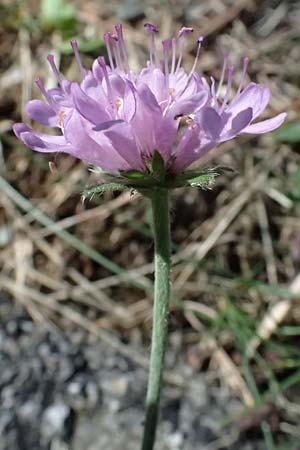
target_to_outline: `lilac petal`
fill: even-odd
[[[102,106],[106,104],[108,109],[111,109],[111,105],[108,105],[108,102],[106,93],[105,93],[103,88],[99,81],[90,73],[84,78],[85,79],[81,82],[80,86],[83,92],[89,97],[94,100]],[[100,68],[99,64],[98,65]]]
[[[25,145],[32,149],[36,151],[43,152],[63,152],[67,153],[72,154],[72,147],[67,144],[63,136],[58,136],[46,135],[43,139],[34,132],[26,132],[21,134],[21,139]]]
[[[56,113],[52,107],[46,103],[40,100],[33,100],[28,102],[25,109],[28,115],[34,120],[43,125],[46,125],[52,127],[58,127],[58,117]]]
[[[93,128],[94,131],[105,131],[109,129],[113,126],[117,124],[125,123],[124,122],[124,120],[120,119],[116,119],[118,120],[112,120],[99,124],[94,127]]]
[[[93,124],[96,125],[103,122],[110,120],[110,117],[103,107],[97,102],[83,92],[83,91],[77,83],[72,84],[72,92],[74,104],[77,111],[85,118]]]
[[[178,155],[172,167],[177,173],[185,170],[189,166],[203,157],[207,153],[219,144],[215,141],[205,139],[201,139],[196,147],[196,145],[192,148],[191,142],[187,142],[186,151],[181,151]]]
[[[137,88],[136,99],[137,100],[136,107],[136,113],[131,121],[132,129],[137,145],[144,154],[150,156],[156,147],[156,134],[158,127],[160,127],[163,118],[161,110],[155,97],[147,85],[142,84]]]
[[[199,148],[200,146],[199,128],[189,127],[185,132],[182,137],[176,149],[174,156],[174,162],[173,162],[170,170],[177,173],[182,171],[199,157],[196,154],[195,150]]]
[[[147,156],[151,156],[155,149],[159,150],[166,162],[169,158],[176,135],[177,126],[174,120],[163,116],[161,109],[155,97],[147,85],[141,84],[137,89],[136,95],[137,103],[136,113],[131,121],[132,129],[137,145],[141,152]]]
[[[175,92],[175,96],[181,96],[182,92],[187,88],[188,76],[185,71],[181,68],[173,74],[169,74],[169,83],[171,88],[174,88]]]
[[[179,83],[183,86],[178,86],[178,84],[176,84],[175,93],[175,97],[182,98],[186,98],[196,94],[199,92],[199,85],[198,85],[193,76],[188,82],[187,79],[187,75],[182,83],[181,79]],[[185,81],[186,85],[184,87],[183,84]]]
[[[32,131],[33,131],[31,127],[30,127],[24,123],[15,123],[12,128],[13,128],[14,134],[15,132],[16,137],[20,139],[23,132]]]
[[[71,97],[64,92],[61,88],[52,88],[47,91],[47,100],[49,97],[49,101],[53,107],[53,108],[57,108],[57,110],[62,107],[72,107],[73,105],[71,99]]]
[[[115,74],[111,74],[110,76],[109,74],[109,79],[112,90],[116,95],[116,97],[120,96],[122,98],[124,97],[125,89],[125,80],[121,77],[120,76]]]
[[[115,125],[108,130],[104,133],[109,139],[112,145],[121,156],[125,160],[126,160],[132,169],[140,170],[144,170],[145,168],[139,151],[132,136],[131,129],[130,125],[124,122]]]
[[[231,129],[228,130],[223,136],[222,134],[221,141],[223,141],[228,140],[233,138],[242,132],[248,126],[251,121],[253,117],[253,113],[252,108],[247,108],[246,110],[242,111],[235,116],[232,120],[231,125]]]
[[[126,122],[130,122],[134,116],[136,112],[136,100],[134,88],[131,82],[127,81],[126,82],[124,96],[123,101],[123,105],[122,110],[120,114],[121,118],[125,120]]]
[[[99,82],[95,76],[91,73],[93,72],[88,72],[88,73],[84,78],[80,84],[81,89],[88,95],[90,94],[89,89],[93,89],[92,90],[98,87],[100,83]]]
[[[141,148],[147,153],[151,155],[155,148],[158,150],[166,161],[169,159],[173,144],[176,137],[177,125],[174,120],[163,116],[160,106],[149,88],[145,85],[138,86],[137,97],[137,110],[132,122],[132,128],[137,140],[141,143]]]
[[[72,95],[71,94],[71,87],[73,83],[72,81],[66,80],[65,79],[61,81],[61,86],[64,93],[68,96]]]
[[[192,97],[180,100],[175,101],[173,105],[170,108],[166,115],[168,117],[170,116],[173,120],[176,116],[187,115],[194,113],[198,109],[202,107],[206,102],[208,97],[208,93],[204,90],[201,92],[196,94]]]
[[[200,112],[199,118],[200,116],[199,122],[202,126],[207,136],[213,140],[218,140],[220,137],[221,132],[223,127],[223,123],[222,119],[216,111],[211,107],[204,107]]]
[[[253,111],[253,119],[259,116],[264,110],[269,102],[270,98],[270,90],[266,87],[260,84],[250,83],[244,90],[241,94],[235,97],[227,109],[234,117],[240,112],[250,107]]]
[[[243,130],[244,133],[255,134],[261,134],[269,132],[277,128],[283,123],[285,119],[287,114],[286,113],[282,113],[270,119],[269,119],[253,124],[250,125]]]
[[[112,146],[108,138],[101,132],[94,131],[91,124],[83,119],[77,111],[73,111],[69,118],[65,126],[65,133],[66,141],[72,145],[75,149],[73,155],[82,160],[88,163],[96,165],[112,173],[118,173],[119,170],[129,170],[130,166]]]
[[[71,153],[72,147],[68,144],[63,136],[56,136],[44,134],[35,131],[31,128],[26,125],[27,124],[18,123],[13,126],[13,129],[17,137],[27,146],[32,149],[36,151],[43,152],[62,152]]]
[[[167,92],[166,85],[166,81],[164,73],[160,69],[156,68],[144,69],[143,70],[140,75],[138,80],[139,84],[143,83],[147,85],[155,97],[159,104],[165,101],[167,101],[169,93]]]
[[[150,112],[152,112],[161,116],[161,110],[159,106],[158,102],[154,95],[146,84],[142,83],[137,89],[137,96],[140,101],[139,100],[140,106],[146,107],[145,108]]]
[[[102,82],[103,78],[103,72],[101,66],[100,67],[99,63],[97,59],[93,62],[92,68],[92,72],[94,77],[100,82]]]
[[[158,149],[161,154],[166,161],[169,159],[172,149],[174,143],[176,138],[177,127],[176,127],[173,119],[169,119],[165,117],[159,125],[159,123],[156,130],[155,128],[155,136],[156,144],[155,149]]]

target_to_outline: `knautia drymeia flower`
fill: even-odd
[[[244,58],[243,71],[236,93],[232,98],[234,67],[228,65],[228,55],[224,56],[221,78],[217,87],[213,78],[208,81],[196,71],[202,41],[202,37],[197,40],[198,49],[194,64],[188,73],[182,66],[183,55],[187,38],[193,29],[185,27],[179,31],[178,36],[162,42],[162,59],[156,47],[155,36],[158,31],[154,25],[144,24],[150,40],[150,56],[146,66],[138,74],[131,70],[122,31],[122,25],[115,26],[116,34],[106,33],[104,39],[107,48],[108,62],[102,56],[95,60],[90,71],[82,67],[76,41],[71,42],[82,80],[78,82],[66,80],[57,69],[52,54],[47,57],[57,82],[57,87],[47,90],[40,78],[36,82],[46,101],[32,100],[27,104],[26,111],[31,118],[43,125],[60,129],[62,135],[43,134],[22,123],[14,124],[14,132],[29,148],[41,152],[62,152],[70,154],[109,173],[117,175],[121,172],[134,170],[147,173],[154,152],[161,154],[167,172],[174,175],[182,172],[190,165],[220,143],[233,138],[242,133],[264,133],[279,127],[285,118],[285,113],[259,123],[252,123],[266,107],[270,98],[270,90],[263,85],[254,83],[243,86],[249,59]],[[222,86],[227,77],[227,87],[224,96]]]

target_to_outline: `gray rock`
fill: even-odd
[[[80,330],[70,330],[65,333],[50,333],[33,323],[23,311],[14,307],[11,302],[0,301],[0,315],[2,322],[0,330],[0,436],[0,450],[139,450],[142,433],[147,377],[146,372],[122,356]],[[170,346],[167,359],[169,370],[175,367],[177,372],[181,373],[187,382],[184,390],[166,385],[163,392],[161,413],[156,450],[179,450],[212,449],[213,443],[230,434],[231,430],[222,428],[224,415],[234,413],[241,407],[240,402],[225,395],[219,386],[213,386],[204,374],[196,374],[182,361],[180,340],[178,335]],[[265,448],[260,440],[244,443],[235,435],[229,450],[261,450]]]
[[[55,437],[62,436],[64,433],[64,429],[66,421],[70,414],[70,409],[64,402],[60,401],[55,401],[57,402],[51,405],[52,406],[47,407],[42,416],[41,425],[41,432],[43,437],[47,442]]]

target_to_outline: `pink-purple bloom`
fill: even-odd
[[[24,123],[16,123],[13,128],[16,135],[27,147],[40,152],[62,152],[70,154],[109,173],[117,174],[121,171],[137,170],[145,172],[155,151],[160,153],[169,172],[174,174],[179,173],[220,143],[231,139],[242,133],[259,134],[268,132],[280,126],[287,115],[283,112],[271,119],[253,123],[270,102],[270,91],[265,85],[253,83],[245,85],[245,81],[248,59],[244,58],[242,75],[235,96],[231,94],[235,68],[228,66],[228,55],[225,54],[220,80],[217,86],[213,78],[208,82],[204,76],[197,73],[196,68],[203,38],[197,40],[198,49],[194,64],[189,73],[181,66],[186,40],[193,30],[187,27],[182,28],[176,37],[162,42],[162,59],[157,51],[155,36],[159,32],[153,24],[144,24],[150,40],[150,56],[146,67],[135,74],[130,67],[121,24],[115,26],[116,34],[106,33],[103,38],[107,49],[108,62],[102,57],[96,58],[90,71],[82,66],[76,41],[71,42],[82,80],[78,83],[66,80],[57,69],[52,55],[47,56],[57,82],[57,87],[47,90],[40,78],[36,82],[46,101],[32,100],[26,105],[26,113],[34,120],[49,127],[60,129],[61,135],[39,133]],[[227,84],[224,95],[222,87],[226,78]]]

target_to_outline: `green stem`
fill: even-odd
[[[168,325],[168,317],[170,285],[170,227],[169,194],[167,189],[157,189],[151,193],[155,249],[155,272],[154,295],[153,324],[150,363],[146,403],[146,414],[142,450],[151,450],[154,448],[156,428],[157,427],[160,395],[164,363],[165,350],[167,341]]]

